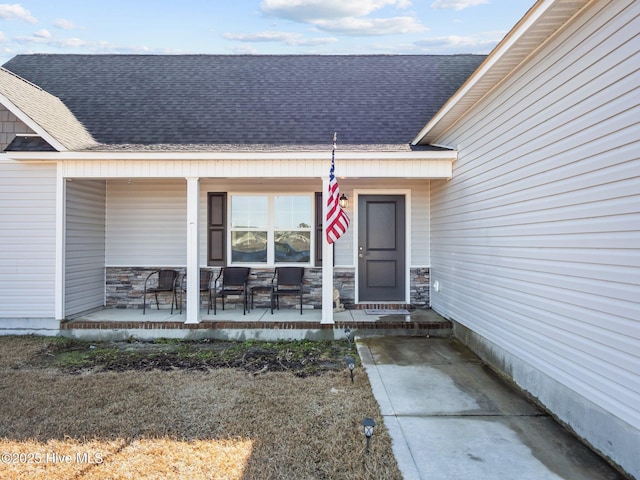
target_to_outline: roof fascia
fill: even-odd
[[[32,119],[27,115],[4,95],[0,93],[0,104],[1,104],[27,126],[59,152],[66,152],[67,148],[63,145]]]
[[[104,160],[121,161],[167,161],[222,160],[322,160],[330,157],[331,151],[295,152],[3,152],[11,160],[44,162],[53,161],[100,161]],[[340,160],[393,160],[397,161],[408,160],[450,160],[454,161],[458,158],[456,150],[439,151],[381,152],[353,151],[343,151],[337,150]]]
[[[541,0],[536,3],[494,49],[485,60],[458,90],[429,121],[412,141],[411,145],[418,145],[437,123],[441,121],[466,94],[490,71],[493,66],[501,60],[504,56],[513,46],[543,15],[557,0]]]

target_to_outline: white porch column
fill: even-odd
[[[321,324],[334,324],[333,311],[333,244],[328,243],[324,234],[327,230],[326,218],[328,197],[329,177],[322,177],[323,191],[322,199],[323,203],[323,217],[322,254],[322,313]]]
[[[57,166],[56,191],[56,216],[55,220],[56,226],[55,265],[55,287],[54,312],[56,320],[63,320],[65,315],[65,290],[64,286],[65,278],[65,220],[66,184],[66,180],[63,175],[63,162],[59,162]]]
[[[200,297],[199,280],[200,276],[199,234],[199,208],[200,186],[198,177],[187,177],[187,258],[186,269],[187,275],[186,316],[186,324],[197,324],[200,320]]]

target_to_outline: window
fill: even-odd
[[[312,195],[286,195],[272,194],[250,195],[239,194],[231,196],[230,209],[230,263],[299,264],[309,264],[311,260],[312,230],[313,222]]]

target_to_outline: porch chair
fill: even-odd
[[[212,270],[204,269],[200,269],[199,288],[200,295],[204,292],[210,292],[211,286],[211,281],[212,281],[214,272]],[[187,276],[184,274],[181,279],[179,283],[180,301],[180,314],[182,314],[182,309],[184,301],[182,296],[186,295],[187,290],[186,281]],[[208,301],[208,308],[210,304]]]
[[[222,309],[224,310],[225,297],[232,295],[239,295],[243,304],[243,315],[245,315],[248,308],[248,302],[247,287],[250,268],[246,267],[226,267],[222,268],[214,283],[213,287],[210,291],[208,312],[210,311],[211,303],[213,303],[214,315],[217,315],[217,299],[221,297]]]
[[[157,308],[159,311],[158,293],[170,293],[172,299],[171,310],[171,314],[173,314],[174,304],[177,308],[177,296],[176,291],[178,272],[174,270],[166,270],[157,270],[150,273],[145,280],[143,294],[143,316],[146,312],[146,299],[148,294],[154,294]],[[153,280],[154,275],[157,275],[157,279]]]
[[[303,308],[303,283],[304,267],[277,267],[272,280],[271,297],[271,314],[273,314],[274,308],[279,309],[279,297],[287,295],[299,295],[300,313],[302,316]]]

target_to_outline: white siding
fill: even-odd
[[[107,190],[107,266],[180,266],[186,264],[186,184],[185,180],[133,179],[130,183],[126,180],[109,180]],[[401,180],[388,181],[374,180],[346,180],[340,180],[340,190],[352,199],[346,213],[355,219],[353,189],[365,189],[382,192],[391,189],[411,190],[411,253],[411,266],[429,266],[429,180]],[[226,180],[202,178],[200,187],[200,264],[206,266],[207,244],[207,192],[225,192],[238,193],[255,192],[312,193],[322,191],[321,179],[274,180],[260,179]],[[347,232],[335,245],[335,266],[354,268],[354,228],[349,228]]]
[[[22,164],[8,160],[0,153],[0,236],[0,318],[54,318],[55,259],[56,165]]]
[[[637,449],[640,424],[640,175],[640,2],[598,2],[486,99],[438,143],[460,147],[452,181],[432,181],[432,280],[440,282],[440,292],[431,292],[434,309],[459,322],[517,358],[633,428]],[[589,441],[629,469],[621,438],[595,432]],[[514,378],[553,408],[567,399],[553,399],[542,385]],[[579,432],[588,432],[588,418],[574,418],[570,409],[554,412]]]
[[[329,156],[320,153],[317,158],[305,159],[278,158],[278,154],[272,154],[272,158],[248,160],[244,158],[235,158],[201,159],[198,153],[188,154],[191,158],[176,158],[170,153],[150,153],[145,158],[127,159],[114,159],[109,153],[89,155],[87,159],[83,159],[81,154],[63,155],[65,162],[62,166],[64,177],[83,178],[183,178],[188,177],[233,179],[241,181],[248,178],[273,179],[283,182],[313,180],[328,176]],[[351,178],[401,179],[416,178],[450,178],[452,158],[416,158],[411,154],[397,158],[393,153],[389,153],[389,159],[368,159],[364,153],[360,159],[341,160],[337,169],[340,177]]]
[[[186,239],[187,235],[186,214],[186,181],[182,179],[177,180],[133,179],[130,183],[126,180],[112,180],[107,183],[107,215],[106,266],[131,266],[168,267],[186,265]]]
[[[430,185],[429,181],[424,181],[419,184],[413,184],[411,192],[411,267],[430,267]]]
[[[66,183],[65,282],[65,315],[72,315],[104,305],[105,289],[105,181],[76,180]]]

